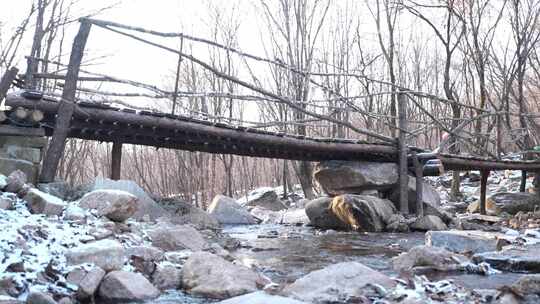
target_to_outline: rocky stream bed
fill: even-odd
[[[95,180],[94,184],[73,188],[62,182],[32,186],[20,170],[0,179],[0,304],[137,303],[278,303],[540,303],[540,228],[540,199],[533,193],[507,193],[519,187],[518,172],[505,172],[490,176],[489,216],[475,214],[478,185],[475,172],[464,173],[462,184],[463,197],[453,202],[448,199],[448,176],[431,179],[424,187],[425,217],[404,216],[397,212],[394,191],[395,178],[391,164],[378,167],[369,164],[332,163],[319,166],[315,176],[328,195],[308,202],[297,194],[281,200],[279,189],[261,188],[238,200],[218,195],[205,211],[177,198],[153,199],[132,181]],[[410,197],[416,197],[411,183]]]

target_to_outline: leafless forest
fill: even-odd
[[[376,137],[358,133],[356,129],[367,130],[391,138],[397,137],[397,92],[409,91],[408,110],[409,130],[408,145],[497,158],[512,153],[528,151],[538,144],[540,105],[540,2],[536,0],[498,0],[396,1],[388,0],[340,1],[309,0],[239,1],[207,1],[204,32],[189,32],[177,27],[169,30],[180,34],[161,37],[181,53],[192,54],[220,72],[243,80],[296,103],[294,109],[249,91],[235,83],[203,69],[181,55],[168,53],[162,56],[173,56],[176,64],[151,83],[115,78],[114,82],[80,82],[78,98],[136,109],[148,109],[194,115],[211,120],[269,130],[318,137],[356,138],[377,141]],[[286,192],[299,183],[307,197],[314,197],[317,191],[312,179],[313,163],[190,152],[125,145],[122,177],[134,180],[150,192],[162,195],[181,195],[203,205],[217,193],[238,196],[255,187],[284,185]],[[26,17],[10,28],[0,23],[0,75],[13,66],[30,69],[47,77],[30,79],[42,90],[54,95],[62,91],[62,81],[51,76],[64,72],[73,36],[70,30],[81,16],[96,18],[113,7],[104,7],[88,11],[79,0],[35,0]],[[100,176],[109,176],[111,145],[87,141],[69,140],[58,176],[74,184],[81,184]],[[241,27],[256,25],[244,23],[240,8],[246,8],[257,17],[260,37],[241,37]],[[249,55],[242,51],[248,43],[260,45],[261,53]],[[96,77],[115,77],[91,72],[94,67],[90,60],[81,69]],[[90,44],[89,52],[108,46]],[[460,186],[456,181],[453,190],[457,195]],[[535,155],[521,152],[526,159]]]

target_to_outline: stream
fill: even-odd
[[[417,245],[424,244],[424,233],[419,232],[411,233],[368,233],[325,231],[320,231],[311,227],[264,224],[260,225],[225,226],[223,232],[241,241],[241,247],[231,253],[236,259],[245,265],[253,268],[270,278],[274,282],[280,284],[291,283],[312,271],[320,269],[332,264],[350,261],[356,261],[391,276],[399,275],[391,268],[391,258]],[[513,282],[522,274],[514,273],[503,273],[487,276],[473,274],[440,272],[433,272],[425,275],[432,281],[448,279],[452,280],[457,284],[472,289],[495,289]],[[168,304],[179,303],[211,303],[211,300],[191,297],[178,291],[164,295],[154,303]]]

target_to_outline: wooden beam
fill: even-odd
[[[121,176],[121,170],[122,148],[122,142],[113,142],[111,154],[111,174],[110,178],[113,180],[119,180]]]
[[[58,108],[57,118],[53,135],[43,161],[42,171],[40,177],[40,181],[45,183],[54,181],[58,165],[63,154],[65,146],[65,142],[69,131],[71,118],[76,105],[74,103],[76,91],[78,76],[85,47],[91,27],[90,23],[82,21],[80,27],[73,44],[66,76],[66,80],[62,95],[62,99]]]
[[[7,95],[7,93],[12,83],[16,77],[18,72],[18,68],[13,67],[7,71],[2,77],[0,81],[0,104],[1,106],[2,102]]]
[[[480,212],[482,215],[486,215],[486,202],[487,182],[490,171],[488,170],[482,170],[480,171],[481,175],[481,180],[480,199]]]
[[[520,192],[525,192],[526,190],[527,173],[527,171],[526,170],[522,170],[521,173],[521,179],[520,188]]]
[[[412,156],[413,161],[416,180],[416,215],[420,217],[424,217],[423,202],[423,167],[419,160],[418,159],[417,155],[413,151]]]
[[[405,214],[409,214],[408,195],[408,148],[406,143],[407,119],[407,108],[406,95],[402,93],[399,93],[397,98],[398,102],[398,120],[399,128],[398,132],[399,170],[399,191],[400,209],[401,213]]]

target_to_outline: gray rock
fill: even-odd
[[[79,206],[85,209],[96,209],[99,216],[104,216],[116,222],[122,222],[133,216],[138,207],[138,201],[137,197],[127,192],[118,190],[95,190],[83,196],[79,202]]]
[[[12,145],[16,146],[27,147],[38,148],[42,148],[46,146],[48,141],[47,137],[31,136],[0,136],[0,146],[4,146],[4,147]]]
[[[141,258],[142,260],[155,262],[159,262],[163,260],[164,258],[164,251],[156,247],[150,246],[143,245],[139,246],[135,246],[126,248],[125,252],[128,257],[132,257],[133,256]]]
[[[437,216],[433,215],[426,215],[424,216],[416,219],[411,225],[411,229],[421,231],[436,231],[447,230],[448,228],[446,224]]]
[[[182,283],[185,289],[192,294],[210,298],[223,299],[232,297],[256,291],[260,286],[264,286],[267,282],[260,276],[252,270],[242,265],[236,265],[216,255],[206,252],[197,252],[192,254],[184,264],[182,276]]]
[[[390,201],[371,196],[357,195],[341,195],[334,198],[330,207],[332,211],[342,222],[347,223],[350,228],[354,230],[370,232],[381,232],[384,230],[392,215],[396,213],[395,207]]]
[[[246,207],[258,207],[274,211],[278,211],[287,209],[286,205],[282,203],[274,189],[266,187],[253,190],[245,197],[238,200],[240,204]]]
[[[488,199],[495,203],[496,214],[500,214],[501,212],[505,212],[509,214],[515,214],[519,212],[533,212],[540,208],[540,195],[533,193],[516,192],[514,193],[498,193],[493,195]]]
[[[90,266],[81,266],[77,267],[70,271],[67,277],[67,282],[76,285],[78,288],[76,294],[78,299],[85,299],[92,296],[97,291],[98,287],[106,273],[104,270],[97,266],[92,265]]]
[[[328,195],[333,196],[344,194],[359,194],[363,191],[372,189],[381,190],[390,190],[398,181],[397,165],[394,163],[355,162],[347,161],[326,161],[318,164],[315,169],[314,173],[314,177],[322,188]]]
[[[144,220],[148,219],[154,221],[161,217],[169,217],[170,215],[165,209],[160,206],[138,185],[134,181],[128,180],[121,180],[115,181],[108,179],[96,179],[96,180],[92,188],[94,190],[119,190],[127,192],[137,197],[138,199],[138,204],[136,212],[133,214],[132,218],[139,220]]]
[[[306,213],[305,209],[288,209],[282,213],[281,224],[298,225],[306,225],[310,223],[310,221]]]
[[[124,271],[112,271],[105,276],[99,287],[99,296],[104,300],[115,303],[122,302],[138,302],[150,300],[157,298],[160,294],[159,290],[154,287],[143,275]]]
[[[443,216],[439,210],[441,203],[441,199],[439,193],[429,184],[423,181],[422,193],[424,212],[425,215],[435,215],[441,217]],[[409,176],[408,183],[408,200],[409,212],[416,213],[416,181],[415,177]],[[389,193],[388,197],[394,204],[399,209],[399,187],[394,187]]]
[[[477,253],[473,257],[473,261],[477,263],[486,262],[496,269],[513,272],[529,272],[536,273],[540,272],[540,244],[533,245],[527,246],[524,248],[516,248],[504,249],[500,251],[494,251]]]
[[[112,240],[105,239],[103,240],[97,241],[86,244],[80,245],[67,251],[66,254],[66,258],[69,265],[76,265],[88,263],[92,263],[105,270],[108,271],[121,269],[126,261],[125,250],[119,242]]]
[[[0,199],[0,209],[7,210],[12,210],[14,206],[13,204],[13,200],[7,197],[3,196],[1,196]]]
[[[25,287],[21,285],[19,281],[16,279],[14,275],[6,275],[4,276],[0,276],[0,296],[8,296],[17,298],[24,290]]]
[[[349,228],[347,224],[343,222],[334,214],[330,208],[332,202],[332,198],[328,197],[321,197],[311,201],[306,205],[305,212],[310,221],[311,225],[318,228],[324,229],[345,230]]]
[[[280,296],[268,294],[262,291],[255,292],[239,296],[222,301],[216,304],[309,304],[306,302],[304,302],[293,299]]]
[[[257,222],[255,218],[243,207],[239,204],[234,199],[221,195],[217,195],[213,200],[208,209],[208,213],[212,215],[219,223],[224,224],[256,224]]]
[[[8,185],[4,191],[17,193],[21,186],[20,182],[16,185],[9,186],[9,176],[12,172],[19,171],[24,172],[25,179],[25,183],[28,182],[35,184],[37,179],[38,166],[30,162],[23,160],[4,158],[0,157],[0,173],[8,176]]]
[[[29,190],[23,199],[25,200],[31,212],[35,214],[55,215],[59,216],[62,215],[64,208],[68,205],[60,199],[49,194],[45,193],[34,188]]]
[[[540,274],[529,274],[521,277],[515,282],[512,285],[513,288],[521,294],[524,295],[532,294],[536,294],[540,295]]]
[[[197,207],[190,203],[177,199],[167,200],[160,201],[160,204],[167,204],[169,208],[175,210],[170,214],[174,214],[168,220],[174,224],[182,225],[187,224],[192,225],[198,229],[219,229],[220,225],[218,221],[212,216],[203,210]]]
[[[455,270],[456,266],[462,263],[468,262],[468,260],[465,256],[454,253],[442,248],[420,245],[412,248],[407,252],[402,253],[398,256],[392,259],[392,265],[394,270],[399,271],[409,271],[416,267],[427,267],[442,271],[448,271]]]
[[[283,294],[310,303],[340,303],[345,299],[359,297],[363,295],[362,288],[370,284],[377,284],[387,289],[395,286],[395,282],[387,276],[360,263],[356,262],[345,262],[328,266],[320,270],[314,271],[297,280],[283,290]]]
[[[155,270],[152,276],[152,282],[154,286],[161,290],[177,289],[180,288],[182,279],[182,271],[174,265],[170,263],[164,262],[166,263],[161,263],[157,265]]]
[[[31,291],[28,296],[26,302],[26,304],[57,304],[57,302],[48,294],[43,292],[37,291]]]
[[[250,210],[250,214],[254,217],[258,219],[262,224],[280,224],[283,216],[283,213],[278,211],[274,211],[259,207],[254,207]]]
[[[496,251],[497,238],[505,238],[504,234],[493,232],[488,232],[473,230],[464,231],[458,230],[450,230],[448,231],[428,231],[426,234],[426,245],[430,246],[446,248],[448,250],[459,253],[464,253],[469,252],[476,253],[492,251]]]
[[[16,169],[11,171],[6,180],[6,185],[4,189],[7,192],[11,192],[16,193],[20,191],[24,186],[28,179],[27,177],[27,173],[26,173],[21,170]],[[0,172],[4,173],[3,172],[0,167],[0,171]],[[0,165],[1,167],[1,158],[0,160]]]
[[[166,251],[174,251],[186,249],[194,251],[199,251],[208,248],[209,244],[197,230],[188,225],[168,225],[164,223],[160,223],[155,227],[148,230],[147,233],[152,241],[152,245]]]

